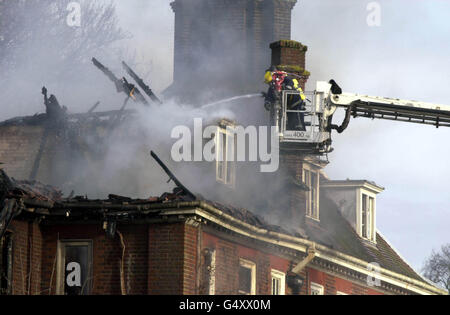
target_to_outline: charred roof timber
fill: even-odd
[[[99,62],[96,58],[92,59],[93,64],[109,78],[115,85],[118,93],[124,92],[128,96],[124,102],[123,109],[124,109],[129,99],[132,98],[136,102],[141,103],[148,106],[149,104],[139,89],[132,84],[128,82],[124,76],[121,80],[115,76],[112,71]],[[164,103],[157,97],[149,86],[145,83],[143,79],[136,74],[133,69],[124,62],[122,62],[122,65],[125,70],[136,82],[139,86],[151,100],[153,102],[160,105]]]
[[[67,112],[67,108],[61,106],[58,101],[55,95],[52,94],[49,98],[48,95],[48,91],[46,87],[42,87],[42,93],[44,97],[44,103],[46,108],[46,112],[49,118],[58,120],[63,117],[65,117]]]
[[[172,181],[176,184],[179,189],[176,193],[179,194],[185,194],[191,198],[192,200],[196,200],[197,199],[195,195],[188,190],[175,176],[168,168],[152,150],[150,154],[166,173],[169,177],[169,182]]]
[[[145,105],[149,105],[149,104],[142,94],[139,89],[132,84],[127,81],[125,77],[121,79],[117,78],[112,71],[99,62],[97,59],[93,58],[92,60],[93,64],[109,78],[115,85],[117,92],[119,93],[124,92],[127,96],[126,100],[124,104],[125,106],[130,97],[136,102],[141,103]]]
[[[122,64],[127,73],[131,76],[142,89],[150,98],[152,101],[156,103],[161,105],[162,101],[157,97],[149,86],[145,84],[145,83],[142,78],[141,78],[124,62],[122,62]]]

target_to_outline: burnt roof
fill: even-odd
[[[98,112],[76,113],[68,113],[60,118],[60,120],[65,120],[68,122],[74,122],[87,121],[92,120],[98,122],[114,119],[119,114],[125,116],[134,115],[136,111],[128,109],[122,110],[114,110]],[[16,117],[0,122],[0,127],[17,126],[40,126],[48,123],[53,121],[49,115],[45,113],[40,113],[32,116],[28,116]]]
[[[307,219],[303,222],[301,227],[303,234],[288,231],[279,226],[270,224],[262,217],[242,208],[233,207],[225,204],[207,200],[202,201],[230,216],[240,221],[256,227],[275,232],[307,239],[337,251],[370,263],[378,263],[381,267],[422,282],[426,281],[412,269],[397,253],[379,233],[377,233],[377,244],[371,243],[359,237],[353,228],[341,214],[337,205],[322,194],[320,199],[321,209],[321,222]],[[133,219],[156,214],[167,205],[175,207],[177,203],[193,201],[190,197],[180,193],[176,188],[173,193],[166,193],[159,197],[153,197],[146,199],[134,199],[110,194],[107,200],[90,200],[85,197],[62,198],[61,192],[53,187],[34,181],[17,181],[10,178],[0,169],[0,197],[21,200],[26,207],[36,206],[42,208],[48,208],[48,212],[33,211],[32,215],[46,214],[47,220],[52,214],[68,222],[75,221],[80,217],[84,218],[88,216],[92,219],[102,219],[106,216],[115,216],[133,223]],[[70,209],[71,213],[69,217],[65,215]],[[4,210],[0,208],[0,219]]]
[[[283,228],[277,225],[274,225],[270,223],[263,217],[255,214],[247,209],[235,207],[214,201],[204,200],[205,202],[238,220],[256,227],[279,233],[282,233],[296,236],[295,233],[290,232]]]

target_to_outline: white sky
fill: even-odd
[[[399,0],[388,0],[378,1],[382,8],[381,27],[369,27],[366,22],[368,12],[366,7],[370,0],[301,0],[296,5],[293,16],[292,38],[309,46],[307,57],[307,68],[312,74],[309,85],[312,90],[314,81],[334,79],[348,92],[450,104],[449,88],[450,84],[450,18],[450,1],[436,0],[421,1]],[[334,135],[335,152],[330,155],[330,164],[326,169],[329,176],[334,179],[366,179],[374,181],[387,189],[377,199],[377,222],[378,228],[415,269],[420,269],[425,258],[435,249],[450,241],[450,231],[448,224],[450,219],[448,179],[450,174],[450,129],[386,121],[376,121],[360,118],[352,121],[348,129],[343,135]],[[157,92],[169,85],[172,79],[174,15],[169,5],[170,0],[116,0],[118,12],[123,26],[133,34],[135,38],[122,44],[136,52],[150,69],[150,82]]]

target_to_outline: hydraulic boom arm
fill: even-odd
[[[348,93],[343,93],[341,88],[332,79],[330,83],[318,81],[314,92],[304,92],[311,102],[306,104],[304,109],[296,110],[289,109],[289,100],[299,93],[295,91],[282,91],[282,113],[280,121],[280,141],[282,145],[312,154],[322,154],[331,152],[332,134],[333,129],[339,133],[344,132],[348,126],[352,117],[363,117],[373,119],[395,120],[399,121],[443,127],[450,127],[450,106],[423,102],[354,94]],[[346,109],[345,118],[340,126],[332,124],[333,116],[338,108]],[[288,121],[302,121],[303,128],[299,128]],[[296,115],[300,118],[295,119]]]
[[[352,117],[363,117],[375,119],[395,120],[436,126],[437,128],[443,126],[450,127],[450,106],[417,101],[405,100],[362,95],[346,93],[338,94],[334,94],[330,91],[327,101],[328,108],[339,107],[347,107],[352,106]]]

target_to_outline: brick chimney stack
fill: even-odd
[[[175,0],[171,4],[175,17],[174,82],[167,94],[181,94],[185,98],[190,91],[201,86],[218,97],[234,95],[245,92],[253,93],[264,88],[262,81],[265,70],[270,63],[270,51],[266,48],[274,41],[284,39],[288,40],[291,36],[291,14],[297,0]]]
[[[310,75],[310,74],[306,69],[306,54],[308,47],[304,45],[299,42],[291,40],[281,40],[271,44],[270,47],[272,50],[271,65],[276,66],[281,70],[298,75],[301,79],[300,78],[300,83],[303,89],[305,89],[305,85]]]

